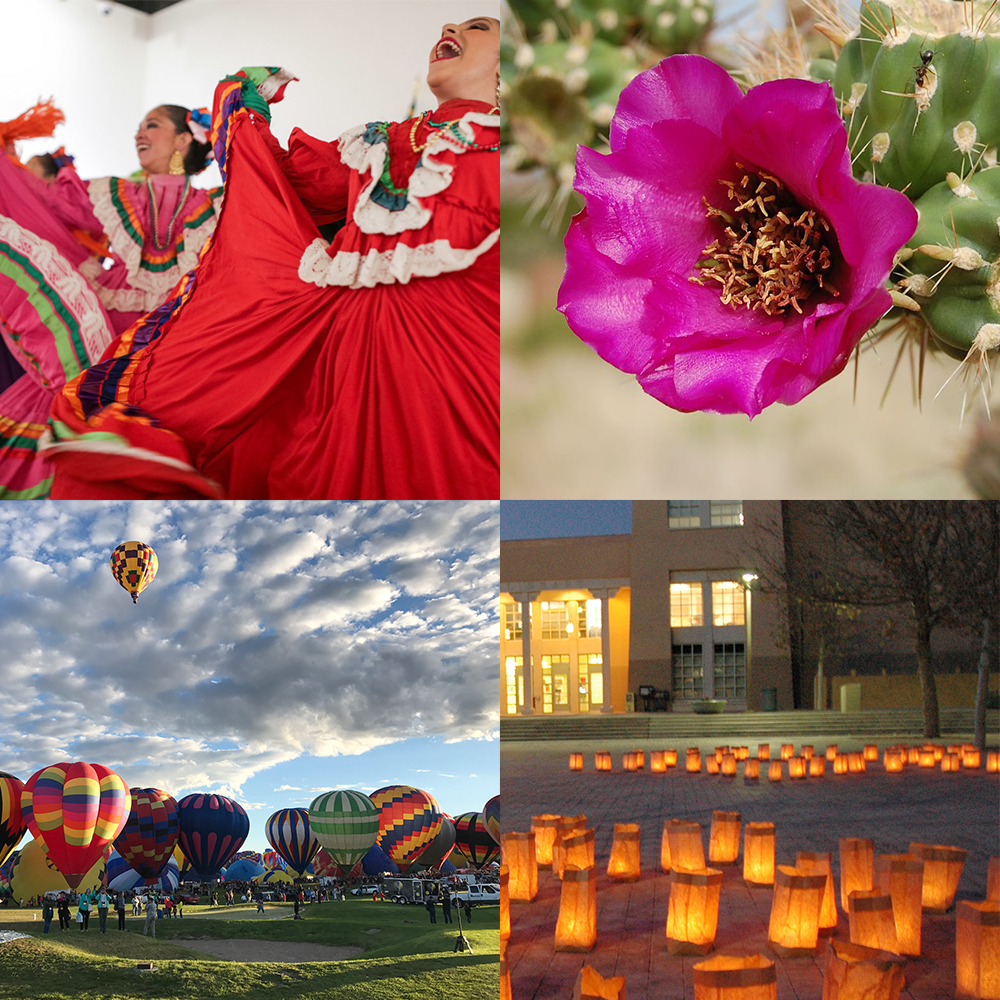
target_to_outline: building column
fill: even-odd
[[[531,602],[539,595],[530,593],[512,595],[521,604],[522,624],[522,675],[524,680],[525,700],[520,709],[520,714],[527,715],[534,715],[534,697],[531,650],[531,617],[530,608]]]
[[[600,598],[602,609],[601,629],[602,649],[602,669],[604,693],[604,698],[601,713],[613,713],[613,708],[611,698],[611,659],[609,598],[617,593],[617,589],[597,589],[591,588],[590,592],[594,598]]]

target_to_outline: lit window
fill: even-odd
[[[603,673],[599,671],[590,673],[590,688],[591,686],[590,699],[592,705],[600,705],[604,703],[603,686]]]
[[[716,698],[746,698],[746,671],[745,648],[743,643],[716,643],[714,647],[714,693]]]
[[[523,663],[523,657],[506,657],[505,662],[505,686],[506,714],[510,715],[517,714],[518,708],[524,704]]]
[[[671,583],[670,589],[671,627],[699,627],[704,624],[702,586],[701,582]]]
[[[598,599],[590,599],[578,602],[578,634],[580,638],[597,638],[601,637],[602,615],[602,602]]]
[[[578,659],[579,695],[579,712],[588,712],[591,704],[603,704],[603,676],[602,669],[603,659],[602,654],[581,654]]]
[[[742,501],[711,501],[711,526],[742,526],[744,522],[743,516]]]
[[[542,639],[561,639],[566,637],[570,630],[567,615],[567,603],[563,601],[542,601],[541,606]]]
[[[745,624],[745,603],[744,588],[736,581],[712,581],[712,617],[714,626],[741,626]]]
[[[701,501],[692,501],[668,501],[668,523],[670,528],[689,528],[701,526]]]
[[[678,700],[702,697],[703,687],[702,648],[700,644],[673,645],[672,652],[673,699]]]
[[[508,641],[522,638],[522,613],[521,604],[519,603],[504,603],[503,606],[505,633],[505,637]]]

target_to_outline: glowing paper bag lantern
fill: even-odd
[[[849,770],[849,754],[837,754],[834,760],[834,767],[833,769],[835,774],[847,774]]]
[[[637,755],[633,752],[628,752],[623,754],[623,770],[630,772],[634,772],[638,770],[638,762]]]
[[[838,744],[827,745],[825,752],[825,758],[827,761],[832,763],[835,759],[838,753]]]
[[[723,874],[721,870],[706,868],[695,870],[675,869],[671,876],[670,897],[666,930],[668,953],[673,954],[705,954],[712,949],[717,928],[719,904]]]
[[[775,824],[770,822],[746,823],[743,850],[744,862],[743,877],[748,884],[760,886],[773,884],[775,869]]]
[[[940,845],[930,845],[911,842],[909,853],[924,861],[924,868],[922,890],[922,907],[925,912],[943,914],[951,907],[956,894],[967,854],[966,850],[960,848]]]
[[[701,758],[700,751],[696,748],[688,748],[686,755],[686,771],[689,773],[700,773],[701,767]]]
[[[735,749],[735,755],[738,760],[742,761],[748,759],[749,755],[749,748],[746,746],[741,746]]]
[[[987,764],[986,768],[988,773],[995,773],[1000,772],[1000,751],[987,751]]]
[[[853,890],[868,891],[874,889],[874,841],[870,839],[848,838],[841,838],[839,842],[840,862],[840,890],[841,910],[848,912],[848,894]]]
[[[826,878],[826,885],[824,890],[819,921],[819,933],[825,935],[832,934],[836,927],[838,921],[832,870],[832,852],[805,852],[799,851],[796,857],[796,867],[814,874],[824,874]]]
[[[564,839],[586,828],[586,818],[583,814],[578,816],[560,816],[557,822],[552,851],[552,870],[560,879],[566,862],[565,857]]]
[[[921,950],[923,861],[908,855],[878,855],[875,860],[875,876],[880,892],[891,895],[896,928],[898,954],[919,956]]]
[[[1000,901],[1000,856],[994,856],[989,859],[987,890],[987,899]]]
[[[719,955],[695,964],[693,970],[695,1000],[777,1000],[776,969],[772,961],[759,954],[748,956],[737,956]]]
[[[891,897],[878,890],[864,892],[855,890],[849,894],[848,904],[849,930],[850,939],[852,943],[890,952],[897,953],[897,943]]]
[[[958,772],[961,768],[961,758],[956,754],[947,754],[941,758],[941,770],[945,772]]]
[[[636,881],[640,875],[640,829],[638,824],[620,824],[616,823],[612,848],[607,870],[608,876],[617,881]]]
[[[977,769],[981,767],[981,755],[979,749],[971,749],[964,752],[962,762],[964,769]]]
[[[878,760],[878,746],[874,744],[866,744],[863,749],[863,756],[866,761],[874,762]]]
[[[645,765],[645,752],[642,750],[634,750],[633,752],[635,756],[637,768],[640,769],[644,769]]]
[[[715,775],[720,772],[720,763],[717,756],[711,755],[706,760],[706,769],[709,774]]]
[[[806,758],[799,756],[794,756],[787,759],[790,779],[804,779],[806,776]]]
[[[665,753],[665,759],[668,768],[677,766],[678,753],[676,749],[668,749]]]
[[[672,867],[676,869],[699,870],[706,868],[701,826],[698,822],[674,820],[669,824],[668,833]]]
[[[800,750],[800,756],[804,757],[806,760],[810,760],[814,755],[814,745],[803,745]]]
[[[651,751],[650,768],[651,772],[656,773],[665,773],[667,769],[666,758],[666,751]]]
[[[572,771],[583,771],[583,753],[571,753],[569,756],[569,769]]]
[[[709,864],[732,864],[736,862],[739,850],[741,827],[741,814],[734,812],[726,812],[715,810],[713,813],[710,831],[709,852]]]
[[[783,744],[780,751],[782,760],[786,760],[790,758],[794,755],[794,744]]]
[[[501,942],[500,967],[500,1000],[512,1000],[512,992],[509,967],[506,954],[507,946],[507,942]]]
[[[510,936],[510,907],[509,884],[509,870],[506,866],[502,865],[499,870],[500,914],[500,941],[507,941]]]
[[[566,866],[571,865],[581,868],[593,867],[595,862],[594,829],[585,829],[575,831],[563,838],[563,855],[564,863],[559,875],[562,876]]]
[[[918,756],[918,765],[922,768],[933,768],[936,763],[933,750],[921,749]]]
[[[559,913],[555,933],[555,951],[588,952],[596,945],[596,881],[594,868],[581,869],[574,866],[567,866],[563,874]]]
[[[820,914],[823,895],[826,884],[826,876],[822,874],[811,874],[794,867],[780,865],[776,868],[774,893],[768,929],[768,944],[775,952],[783,957],[794,957],[814,954],[817,947]]]
[[[595,752],[595,769],[599,771],[611,771],[612,767],[611,754],[607,751]]]
[[[897,1000],[904,982],[903,967],[906,961],[898,955],[852,943],[833,940],[828,945],[822,1000]]]
[[[769,762],[768,777],[770,781],[775,782],[781,781],[783,776],[783,763],[779,760]]]
[[[533,900],[537,894],[538,886],[538,869],[536,858],[535,832],[509,832],[501,834],[501,847],[504,863],[509,873],[509,890],[511,899],[525,902]]]
[[[757,781],[759,778],[759,767],[760,763],[758,758],[748,758],[745,763],[744,768],[744,781]]]
[[[866,763],[862,753],[850,753],[848,756],[848,769],[850,773],[861,773],[866,771]]]
[[[961,901],[956,909],[956,995],[961,998],[976,998],[980,1000],[1000,1000],[1000,902],[988,900],[983,902]]]
[[[770,760],[770,745],[766,743],[758,745],[758,760]]]
[[[723,776],[731,777],[735,776],[737,759],[735,755],[730,753],[723,756],[721,764],[721,772]]]
[[[542,814],[532,817],[532,830],[535,835],[535,848],[537,864],[542,868],[551,868],[553,848],[556,832],[561,816],[553,814]]]
[[[826,765],[826,761],[825,757],[819,756],[814,756],[809,762],[809,777],[820,777],[825,776]]]
[[[887,750],[884,755],[884,764],[886,772],[897,773],[903,771],[903,757],[901,752],[897,750]]]
[[[573,1000],[625,1000],[625,976],[611,977],[606,979],[597,972],[592,967],[584,965],[579,973],[574,987]]]
[[[920,760],[920,747],[909,747],[907,753],[907,762],[910,764],[919,764]]]

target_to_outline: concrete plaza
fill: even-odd
[[[702,823],[706,852],[713,809],[739,812],[744,822],[772,821],[776,827],[776,863],[794,865],[797,851],[831,851],[839,904],[839,838],[873,838],[876,855],[907,853],[911,841],[960,847],[969,851],[956,899],[985,899],[989,856],[1000,854],[1000,776],[981,770],[950,773],[908,765],[901,774],[887,774],[880,760],[862,774],[834,775],[828,763],[826,777],[794,781],[768,782],[764,764],[760,781],[745,782],[740,764],[737,778],[684,772],[685,748],[699,745],[703,758],[719,743],[747,744],[755,757],[758,742],[770,742],[772,759],[778,757],[781,743],[812,744],[821,755],[829,741],[845,752],[861,750],[863,743],[894,744],[903,740],[810,736],[801,740],[791,737],[672,742],[566,741],[501,742],[501,788],[505,831],[529,831],[533,814],[587,815],[587,825],[594,828],[597,865],[598,943],[588,955],[554,952],[554,934],[562,884],[548,871],[540,871],[539,894],[532,903],[512,903],[512,933],[507,952],[514,1000],[551,1000],[569,998],[580,966],[588,963],[604,976],[625,975],[627,1000],[688,1000],[694,996],[692,966],[702,958],[668,955],[665,935],[670,877],[659,869],[659,850],[664,819],[694,820]],[[763,954],[776,962],[779,1000],[818,1000],[822,997],[825,940],[814,957],[780,959],[766,946],[772,889],[747,887],[742,879],[742,852],[738,864],[725,867],[714,953]],[[906,961],[904,999],[942,1000],[955,997],[955,907],[943,916],[924,915],[922,956]],[[641,824],[642,877],[635,883],[614,883],[605,874],[616,821]],[[649,771],[649,750],[672,748],[679,750],[679,766],[659,775]],[[646,750],[646,769],[633,773],[622,771],[622,753],[635,749]],[[594,770],[594,751],[610,750],[614,771],[607,773]],[[569,752],[584,752],[584,772],[568,771]],[[840,912],[835,938],[849,939],[847,915]],[[970,736],[948,734],[940,743],[964,742]]]

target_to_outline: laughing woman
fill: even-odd
[[[294,130],[286,152],[270,134],[267,99],[277,100],[290,75],[274,69],[246,70],[223,81],[217,90],[213,129],[216,157],[226,178],[225,205],[212,243],[176,297],[112,344],[103,361],[69,385],[54,407],[48,451],[57,465],[53,496],[65,498],[177,497],[278,498],[496,498],[499,494],[499,109],[495,103],[499,77],[500,22],[484,17],[445,26],[429,52],[428,82],[438,108],[402,123],[373,122],[347,131],[331,143]],[[316,225],[341,223],[331,244],[320,238]]]

